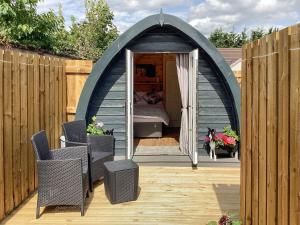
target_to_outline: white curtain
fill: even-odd
[[[176,63],[178,78],[180,90],[182,106],[181,122],[180,135],[179,141],[180,143],[180,149],[183,153],[188,154],[188,106],[189,82],[188,78],[189,62],[189,54],[183,54],[177,54],[176,57]]]

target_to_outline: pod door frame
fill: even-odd
[[[198,162],[197,141],[197,87],[198,61],[198,56],[199,52],[197,48],[189,53],[189,63],[188,74],[189,78],[188,85],[189,92],[188,97],[188,154],[194,167],[197,166]],[[126,105],[126,137],[127,141],[126,148],[126,159],[131,159],[134,154],[134,143],[133,120],[133,94],[134,84],[133,80],[134,76],[134,52],[126,48]],[[166,53],[164,52],[157,52],[157,54]],[[172,53],[175,54],[181,54],[179,53]]]

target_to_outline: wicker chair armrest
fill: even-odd
[[[53,158],[56,160],[75,159],[79,158],[82,159],[82,166],[88,166],[88,161],[89,147],[85,146],[79,146],[75,147],[69,147],[57,149],[52,150]]]
[[[37,162],[38,174],[39,188],[48,188],[55,187],[59,188],[63,184],[68,183],[68,185],[76,184],[77,183],[82,185],[82,178],[83,174],[82,167],[82,160],[79,158],[75,159],[55,160],[38,160]]]
[[[94,152],[100,151],[101,152],[110,152],[114,154],[115,152],[115,140],[113,136],[109,135],[104,135],[98,136],[92,135],[88,135],[87,137],[87,141],[91,148],[91,151]]]

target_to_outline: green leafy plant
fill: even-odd
[[[106,131],[103,127],[103,123],[101,122],[97,122],[96,120],[96,116],[93,116],[91,120],[92,120],[90,124],[88,125],[87,129],[87,133],[91,135],[96,135],[101,136],[99,135],[104,135]]]
[[[219,224],[215,221],[211,221],[206,225],[217,225]]]
[[[223,134],[225,135],[233,138],[237,141],[239,141],[239,137],[234,130],[233,131],[230,125],[228,125],[224,127],[223,130]]]

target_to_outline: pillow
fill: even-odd
[[[138,102],[139,100],[140,102],[140,98],[141,99],[139,95],[134,91],[134,103]]]
[[[159,95],[162,99],[163,97],[163,91],[160,91],[156,93]]]
[[[148,104],[158,104],[156,103],[161,102],[161,97],[157,95],[156,96],[152,96],[148,99],[147,103],[148,101]]]
[[[157,103],[162,101],[162,92],[158,92],[154,90],[151,90],[153,91],[147,93],[147,94],[144,98],[148,103],[149,104],[157,104]]]
[[[144,92],[135,92],[134,95],[134,103],[137,105],[146,105],[148,104],[146,100],[145,101],[144,96],[146,96],[146,93]]]
[[[135,92],[138,97],[142,98],[142,97],[148,93],[145,92]]]
[[[141,98],[143,99],[141,99],[133,104],[137,105],[148,105],[147,101],[144,100],[146,99]]]

